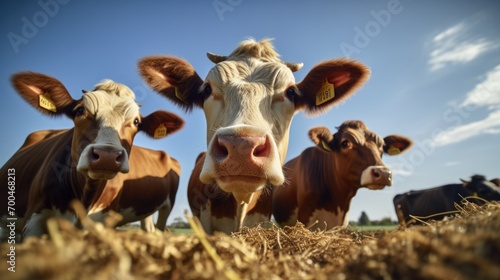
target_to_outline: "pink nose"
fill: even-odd
[[[267,136],[250,136],[228,135],[217,135],[213,145],[212,146],[212,156],[215,164],[222,170],[224,170],[230,174],[227,175],[241,175],[252,176],[252,169],[261,169],[266,163],[269,157],[271,151],[271,147]],[[249,174],[240,174],[241,172]]]

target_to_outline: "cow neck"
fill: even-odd
[[[68,209],[70,200],[76,199],[81,202],[87,210],[94,197],[103,190],[107,180],[92,180],[76,170],[77,163],[71,161],[71,145],[74,133],[74,128],[62,134],[63,142],[53,147],[56,149],[60,149],[61,151],[58,163],[59,162],[63,162],[70,165],[71,167],[68,172],[60,176],[60,186],[72,191],[67,194],[68,198],[63,201],[63,205],[59,205],[59,208],[64,211]],[[61,150],[61,146],[66,148]],[[66,170],[62,169],[60,170],[64,172]]]
[[[338,151],[330,152],[322,152],[323,156],[320,157],[323,165],[328,167],[322,170],[329,170],[329,172],[324,172],[322,185],[325,186],[329,193],[329,197],[332,201],[331,206],[335,213],[340,208],[344,214],[349,210],[350,203],[359,188],[359,179],[356,181],[349,178],[348,174],[344,174],[350,170],[344,166]]]

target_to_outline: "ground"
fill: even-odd
[[[236,279],[498,279],[500,270],[500,203],[490,203],[480,207],[474,204],[467,204],[454,219],[387,231],[362,231],[353,229],[337,228],[327,231],[310,231],[302,225],[283,228],[245,228],[237,234],[207,236],[196,227],[195,234],[146,233],[139,230],[117,231],[84,219],[84,230],[80,230],[65,221],[56,221],[51,224],[50,237],[40,239],[32,238],[15,245],[15,272],[7,271],[9,258],[6,253],[11,245],[5,243],[0,245],[2,267],[0,273],[0,279],[221,279],[225,278]]]

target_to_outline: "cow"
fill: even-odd
[[[157,111],[145,117],[141,116],[138,105],[134,99],[134,93],[125,85],[106,80],[96,85],[92,91],[85,91],[81,99],[77,100],[73,99],[63,84],[55,78],[44,74],[31,72],[22,72],[12,76],[12,83],[17,92],[32,106],[43,114],[51,116],[66,116],[73,120],[74,127],[68,130],[48,132],[44,135],[34,135],[25,141],[26,146],[19,149],[5,164],[0,171],[0,177],[7,182],[8,178],[16,179],[15,187],[8,190],[15,194],[16,204],[15,209],[1,208],[2,228],[1,238],[11,237],[11,231],[4,226],[12,220],[16,219],[16,229],[23,229],[23,238],[31,236],[40,236],[47,232],[46,221],[51,217],[57,216],[75,220],[74,214],[69,207],[70,200],[80,200],[88,208],[105,187],[107,182],[122,173],[128,173],[130,169],[129,157],[135,135],[140,131],[154,138],[162,138],[180,129],[183,125],[183,120],[176,115],[165,111]],[[7,206],[9,192],[2,192],[0,199]],[[28,201],[24,205],[20,201]],[[15,176],[11,175],[14,170]]]
[[[383,138],[368,129],[363,121],[351,120],[343,122],[334,135],[327,127],[320,126],[310,129],[309,136],[316,146],[307,148],[298,156],[287,162],[284,166],[286,180],[283,185],[274,189],[272,206],[274,219],[281,226],[287,225],[292,226],[299,222],[307,226],[312,230],[319,229],[330,229],[336,226],[346,226],[348,222],[348,213],[351,201],[359,188],[365,187],[371,190],[379,190],[392,185],[392,177],[391,170],[385,166],[382,160],[382,154],[397,155],[407,150],[412,146],[412,142],[409,138],[398,135],[390,135]]]
[[[96,221],[104,222],[110,210],[120,213],[123,218],[116,224],[119,226],[140,220],[141,228],[148,232],[156,230],[164,231],[167,219],[175,202],[176,194],[179,186],[180,168],[179,162],[163,151],[155,151],[135,145],[131,149],[129,161],[130,172],[125,174],[118,173],[113,179],[108,180],[100,195],[90,207],[89,214],[90,218]],[[19,150],[22,150],[34,144],[67,131],[66,129],[58,130],[41,130],[30,133]],[[156,225],[153,221],[153,215],[144,216],[158,210],[158,217]],[[17,199],[16,205],[26,205],[27,201]],[[178,125],[182,125],[182,120],[179,121]],[[175,127],[176,131],[181,127]],[[172,131],[174,126],[170,125]]]
[[[210,69],[204,81],[187,61],[173,56],[150,56],[139,60],[139,71],[145,81],[152,89],[187,111],[199,106],[204,110],[207,127],[206,139],[207,149],[199,177],[201,183],[216,186],[234,197],[237,215],[219,221],[215,219],[202,221],[204,229],[232,227],[234,232],[239,229],[244,221],[248,205],[257,201],[261,191],[269,187],[283,184],[285,179],[282,169],[288,146],[291,121],[296,112],[303,110],[312,115],[324,112],[353,94],[369,77],[370,72],[367,66],[354,60],[342,58],[325,61],[313,67],[301,82],[296,83],[293,73],[301,68],[303,64],[283,62],[274,48],[269,38],[258,42],[250,38],[240,43],[230,55],[226,56],[208,53],[208,57],[215,65]],[[204,205],[200,209],[205,212],[210,210]],[[210,225],[205,223],[220,223],[224,225]]]
[[[500,200],[500,190],[496,185],[489,181],[482,175],[472,175],[470,181],[460,179],[462,183],[449,184],[422,190],[412,190],[395,196],[393,200],[396,212],[400,225],[404,226],[423,222],[431,220],[441,220],[448,216],[452,216],[459,211],[456,205],[460,206],[466,200],[481,205],[486,201],[496,201]]]
[[[498,187],[500,187],[500,178],[493,178],[495,179],[491,179],[490,182],[494,184]]]
[[[210,234],[217,232],[229,233],[235,231],[234,220],[238,213],[237,201],[231,194],[223,191],[215,184],[204,184],[199,179],[205,158],[207,152],[201,152],[197,158],[188,183],[188,201],[192,212],[195,217],[198,217],[204,226],[204,231]],[[250,227],[263,222],[271,220],[271,214],[272,192],[269,185],[264,189],[256,192],[255,197],[246,205],[245,209],[241,209],[246,214],[241,226],[246,226]]]

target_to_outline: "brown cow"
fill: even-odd
[[[337,132],[333,135],[327,127],[317,127],[310,130],[309,135],[317,146],[308,148],[297,157],[287,162],[284,167],[286,179],[285,185],[274,189],[273,200],[273,214],[279,225],[295,225],[297,221],[311,227],[311,229],[322,228],[330,229],[335,226],[344,225],[348,222],[347,215],[351,201],[360,187],[376,190],[392,185],[392,178],[390,169],[386,167],[382,161],[382,154],[396,155],[408,149],[412,145],[412,141],[404,136],[392,135],[382,138],[368,129],[362,121],[346,121],[339,127]],[[316,221],[320,222],[313,225]]]
[[[61,82],[47,75],[29,72],[24,72],[12,76],[13,86],[26,101],[41,112],[52,116],[65,115],[73,120],[75,128],[57,133],[38,143],[21,149],[15,153],[0,170],[0,179],[7,181],[10,172],[15,170],[16,186],[15,192],[16,202],[22,200],[29,201],[25,206],[19,205],[10,213],[6,207],[0,210],[2,221],[2,238],[12,238],[11,227],[7,233],[3,223],[11,224],[9,218],[20,216],[16,222],[16,230],[24,226],[23,236],[39,236],[46,232],[45,220],[53,216],[63,216],[74,220],[74,216],[68,207],[71,200],[78,199],[88,208],[110,179],[115,178],[117,174],[129,172],[129,156],[133,140],[137,132],[142,131],[151,136],[162,137],[182,127],[183,121],[174,114],[163,111],[157,111],[145,117],[140,116],[138,104],[134,100],[134,94],[128,87],[106,79],[89,92],[85,92],[80,100],[74,100]],[[7,206],[8,197],[2,192],[0,200]]]
[[[103,222],[108,215],[109,209],[121,214],[123,218],[117,225],[122,225],[140,220],[142,229],[151,232],[156,228],[161,231],[165,230],[166,221],[174,205],[179,183],[180,165],[177,160],[162,151],[156,151],[134,145],[131,150],[129,160],[130,172],[126,174],[119,174],[107,182],[100,195],[94,203],[90,206],[89,215],[93,220]],[[41,130],[30,133],[19,150],[22,150],[34,144],[67,131],[67,129],[59,130]],[[16,205],[25,208],[27,204],[27,200],[16,199]],[[152,213],[158,210],[158,218],[155,225]],[[181,119],[178,125],[182,125]]]
[[[369,70],[364,64],[348,59],[334,59],[323,62],[312,68],[303,81],[297,83],[292,73],[302,67],[302,63],[286,63],[281,61],[269,40],[259,41],[245,40],[228,56],[220,56],[209,53],[208,58],[216,64],[209,72],[205,80],[201,79],[189,63],[179,58],[168,56],[155,56],[142,59],[139,63],[140,72],[144,79],[153,89],[183,108],[190,110],[195,106],[203,108],[207,124],[207,152],[199,177],[202,183],[215,185],[225,192],[232,194],[236,201],[238,215],[221,222],[229,225],[217,226],[203,225],[206,229],[215,228],[228,228],[239,229],[245,217],[247,207],[258,199],[258,193],[269,186],[284,184],[284,175],[282,169],[288,146],[289,132],[292,118],[297,111],[304,110],[312,114],[326,111],[334,105],[352,95],[369,77]]]

